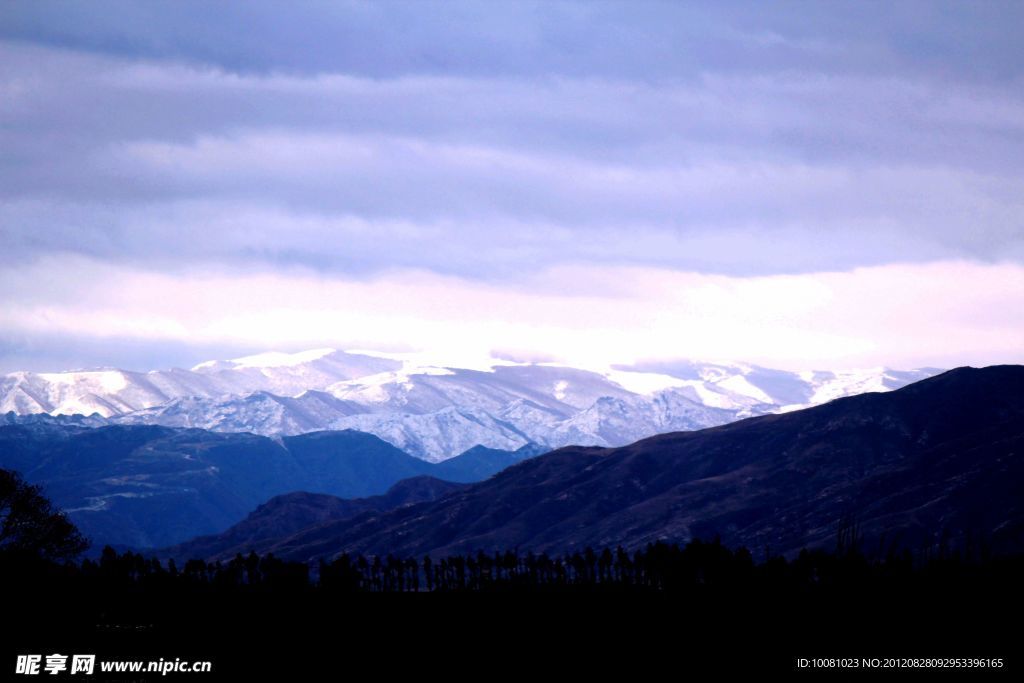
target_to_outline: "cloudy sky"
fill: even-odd
[[[487,352],[592,365],[683,357],[746,360],[780,367],[941,366],[1024,361],[1024,2],[611,3],[607,2],[118,2],[54,3],[35,0],[0,4],[0,371],[112,366],[146,370],[263,350],[319,347],[440,350],[450,357]]]

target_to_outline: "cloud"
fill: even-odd
[[[983,265],[958,261],[927,264],[897,264],[839,272],[742,278],[656,269],[590,266],[548,270],[524,285],[498,285],[416,271],[400,271],[362,281],[321,275],[311,271],[156,273],[63,256],[3,271],[0,324],[9,334],[74,339],[146,340],[163,345],[184,343],[213,348],[263,348],[294,349],[328,345],[352,348],[414,348],[476,358],[491,349],[516,349],[516,354],[543,355],[586,366],[675,358],[741,358],[781,367],[843,367],[881,364],[946,366],[1024,359],[1024,293],[1024,267],[1012,264]]]
[[[7,2],[0,10],[0,268],[4,284],[1,359],[58,358],[60,342],[89,345],[74,363],[156,357],[268,346],[450,344],[453,329],[467,348],[499,348],[523,357],[610,355],[604,362],[687,355],[831,363],[948,364],[1014,356],[1018,270],[1024,262],[1024,49],[1015,34],[1020,3],[767,4],[453,2],[425,11],[416,3],[301,3],[282,13],[279,3],[110,3],[83,5]],[[103,360],[95,343],[118,343]]]
[[[1024,9],[1012,0],[969,3],[910,0],[896,4],[837,0],[826,3],[747,1],[705,4],[657,1],[613,2],[514,0],[455,0],[423,9],[417,2],[293,2],[285,12],[275,0],[212,4],[201,0],[153,0],[144,4],[124,0],[102,0],[81,4],[37,0],[0,6],[0,37],[118,57],[208,64],[237,73],[348,73],[384,79],[413,73],[529,77],[550,73],[574,77],[605,76],[635,80],[657,80],[698,75],[704,71],[743,73],[790,70],[812,62],[825,73],[907,73],[966,78],[1009,79],[1022,75],[1021,49],[1016,28],[1024,22]]]
[[[960,258],[991,260],[1024,258],[1024,179],[1024,97],[978,84],[951,90],[924,81],[811,74],[707,75],[694,82],[663,85],[609,79],[405,76],[382,80],[348,75],[237,74],[209,67],[127,60],[8,44],[1,48],[0,86],[9,96],[0,112],[0,139],[10,154],[0,170],[0,259],[15,262],[60,250],[163,269],[179,262],[298,264],[351,275],[403,267],[492,280],[563,263],[633,264],[745,275],[840,269],[894,262]]]

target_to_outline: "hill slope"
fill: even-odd
[[[866,543],[917,548],[982,539],[995,549],[1024,549],[1024,366],[998,366],[981,369],[961,368],[889,393],[861,395],[786,414],[765,416],[695,432],[664,434],[616,449],[570,447],[518,464],[487,480],[434,502],[415,505],[363,519],[312,527],[277,544],[298,560],[333,555],[345,551],[413,555],[513,548],[547,551],[621,545],[631,549],[659,539],[678,541],[719,535],[727,545],[743,544],[757,551],[792,552],[806,545],[832,545],[844,520],[855,518]]]
[[[276,551],[277,541],[309,527],[353,518],[364,513],[386,511],[414,503],[436,500],[442,496],[466,486],[428,476],[419,476],[399,481],[381,495],[362,498],[344,499],[329,495],[298,492],[276,496],[258,507],[243,520],[222,533],[198,538],[166,549],[155,551],[160,557],[172,557],[181,560],[200,558],[212,561],[230,559],[239,553],[246,555],[253,551],[261,555]]]

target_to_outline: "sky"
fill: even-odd
[[[0,372],[113,366],[148,370],[261,351],[324,347],[443,352],[448,359],[484,353],[593,366],[685,358],[745,361],[781,368],[947,367],[1024,361],[1024,40],[1024,3],[1016,2],[309,2],[31,2],[0,3]]]

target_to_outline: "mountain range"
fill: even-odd
[[[858,540],[867,552],[924,551],[1019,552],[1024,549],[1024,366],[955,369],[890,393],[873,393],[839,399],[824,405],[778,415],[754,417],[720,427],[655,436],[621,448],[567,447],[514,465],[484,481],[447,492],[435,500],[382,511],[363,509],[359,515],[326,513],[306,528],[259,540],[259,546],[283,557],[311,561],[348,552],[413,556],[505,550],[560,552],[620,546],[631,550],[652,542],[719,538],[728,546],[744,545],[755,552],[792,554],[805,547],[834,547],[841,532]],[[205,539],[207,549],[239,548],[231,540]],[[247,522],[272,526],[265,509]]]
[[[721,425],[749,416],[789,411],[857,393],[892,390],[940,372],[929,367],[905,372],[883,368],[845,372],[790,372],[740,364],[679,362],[583,369],[551,364],[489,359],[469,367],[446,367],[412,357],[320,349],[291,354],[270,352],[231,360],[203,362],[192,368],[141,372],[107,369],[46,373],[14,372],[0,378],[0,411],[22,416],[35,414],[91,416],[87,424],[157,425],[276,436],[349,429],[373,434],[417,458],[437,463],[477,446],[512,451],[533,443],[550,449],[567,445],[619,446],[660,433]]]
[[[400,480],[427,475],[450,482],[476,482],[542,451],[531,445],[511,453],[478,447],[440,463],[430,463],[407,454],[372,435],[354,431],[320,432],[280,437],[145,425],[89,425],[89,417],[19,417],[7,414],[0,423],[0,468],[18,470],[30,483],[41,485],[49,498],[65,511],[97,550],[106,544],[139,548],[172,545],[200,535],[223,531],[273,496],[300,491],[352,498],[383,494]]]

